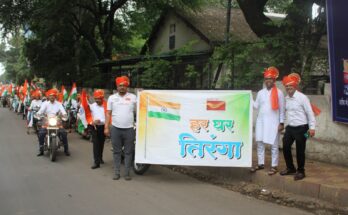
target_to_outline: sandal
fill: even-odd
[[[278,171],[277,167],[272,167],[268,173],[268,175],[273,175],[277,173]]]
[[[260,170],[264,169],[264,165],[257,165],[259,166],[252,167],[250,170],[250,172],[254,173],[255,172],[259,170]]]

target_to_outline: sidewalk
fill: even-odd
[[[306,168],[306,178],[299,181],[294,181],[293,176],[282,176],[278,174],[271,176],[267,174],[270,164],[270,152],[266,149],[266,162],[265,169],[258,171],[255,173],[251,173],[251,181],[258,184],[296,194],[315,198],[329,202],[341,207],[348,207],[348,167],[342,167],[316,161],[306,159],[305,170]],[[286,167],[282,151],[280,151],[279,158],[279,169],[280,171],[286,168]],[[254,152],[253,164],[255,165],[257,161],[256,152]],[[296,167],[296,158],[294,158],[294,163]]]
[[[260,170],[255,173],[251,173],[249,168],[228,168],[222,167],[218,168],[214,167],[189,167],[191,166],[179,167],[184,169],[184,173],[205,181],[210,181],[217,184],[221,183],[234,184],[238,185],[244,182],[260,185],[262,188],[278,190],[304,197],[308,197],[330,203],[339,208],[346,208],[348,211],[348,167],[341,167],[336,165],[324,163],[307,159],[305,167],[306,171],[306,177],[302,180],[294,181],[293,176],[282,176],[278,173],[272,176],[267,175],[270,165],[270,152],[268,146],[266,149],[265,168],[264,170]],[[281,150],[280,149],[279,160],[279,169],[280,171],[286,168],[284,158]],[[253,147],[253,166],[257,164],[257,155],[255,147]],[[296,159],[294,156],[294,163],[296,167]]]

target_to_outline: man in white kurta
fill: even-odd
[[[264,169],[265,159],[265,144],[271,145],[271,151],[272,159],[271,168],[268,174],[272,175],[278,172],[277,168],[279,159],[279,135],[280,131],[284,128],[285,109],[284,98],[282,91],[275,86],[275,81],[279,73],[275,67],[271,67],[266,69],[264,73],[264,82],[266,87],[259,91],[257,95],[256,100],[254,103],[254,108],[259,110],[258,112],[255,129],[255,137],[257,145],[258,162],[257,166],[252,168],[251,171],[254,172],[260,169]]]
[[[33,99],[30,104],[29,109],[29,115],[28,113],[29,119],[28,128],[34,127],[33,126],[33,112],[34,110],[38,111],[40,108],[42,104],[42,101],[40,97],[41,95],[39,91],[35,91],[32,95]]]

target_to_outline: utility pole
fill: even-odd
[[[227,8],[226,23],[225,41],[226,45],[228,44],[230,35],[230,31],[231,17],[232,1],[233,0],[227,0],[228,2]]]
[[[226,22],[225,40],[225,45],[227,45],[229,41],[230,37],[230,30],[231,18],[232,0],[227,0],[227,5]],[[223,64],[223,62],[221,62],[218,67],[216,74],[213,81],[212,88],[213,89],[215,89],[217,81],[218,81],[221,71]]]

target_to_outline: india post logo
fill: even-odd
[[[226,105],[225,101],[215,100],[217,99],[210,99],[212,100],[207,100],[206,105],[206,109],[210,111],[225,111],[226,107]]]

